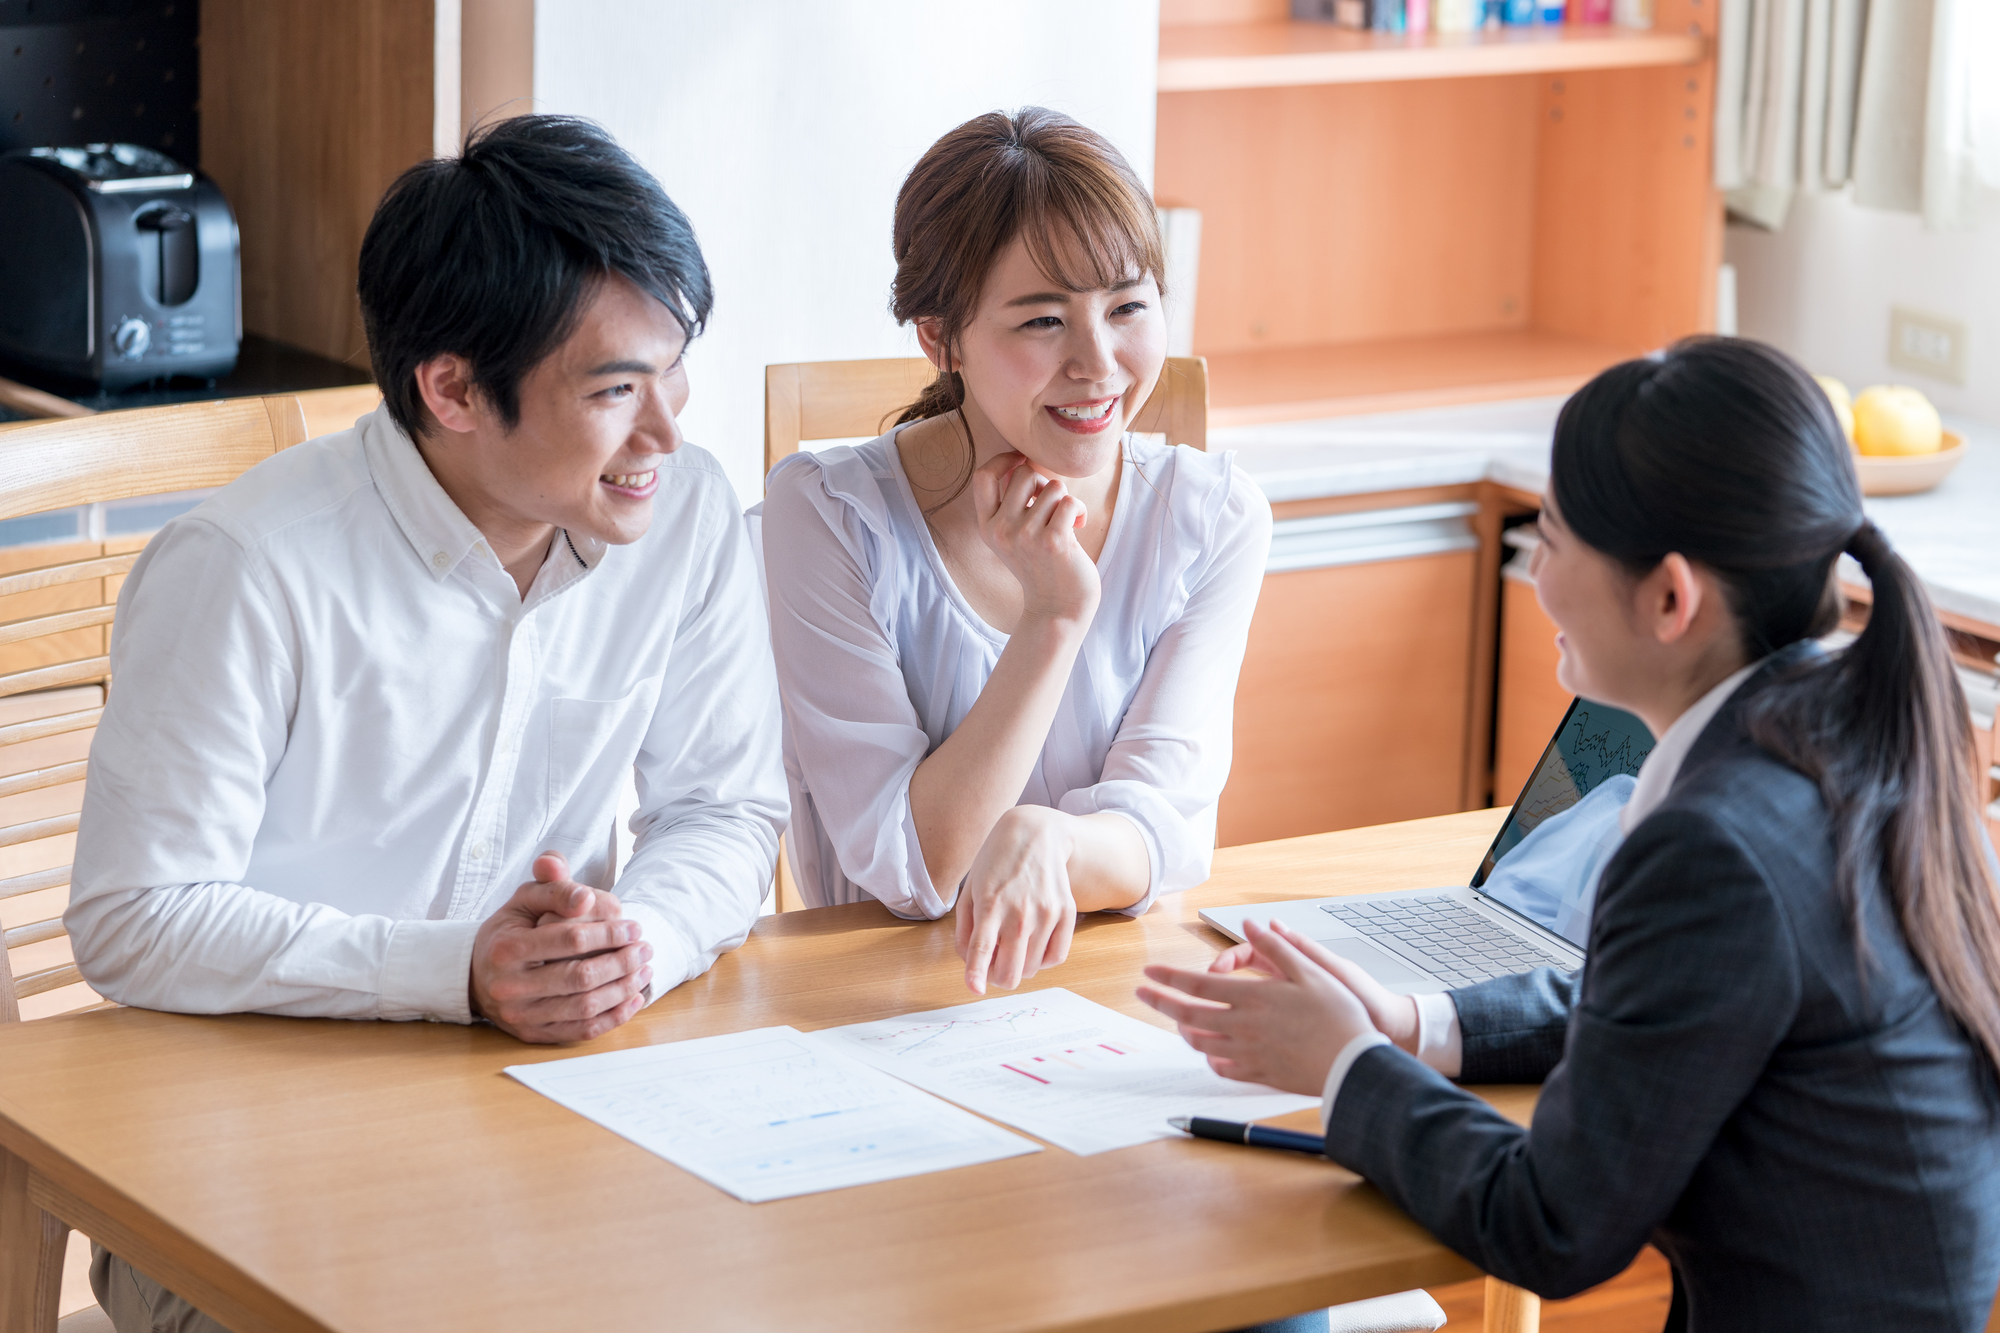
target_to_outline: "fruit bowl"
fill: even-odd
[[[1853,455],[1862,491],[1867,496],[1913,494],[1933,489],[1963,458],[1967,450],[1963,437],[1947,429],[1943,434],[1943,447],[1937,452],[1928,454],[1885,456]]]

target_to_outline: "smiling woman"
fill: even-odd
[[[1077,911],[1143,912],[1156,897],[1207,878],[1216,799],[1228,770],[1232,693],[1269,543],[1269,506],[1227,457],[1140,443],[1126,432],[1164,365],[1160,243],[1152,203],[1124,160],[1101,136],[1054,112],[983,115],[944,136],[914,168],[896,203],[894,312],[917,331],[940,376],[890,433],[865,446],[791,457],[772,472],[764,528],[775,643],[789,727],[796,867],[806,900],[817,905],[875,897],[906,916],[937,917],[955,909],[969,987],[1010,986],[1065,957]]]
[[[995,113],[976,118],[942,138],[914,169],[899,193],[892,237],[898,265],[891,308],[900,323],[914,323],[939,376],[899,418],[899,423],[945,417],[966,407],[977,416],[1005,401],[1022,407],[1022,396],[981,376],[980,392],[969,405],[961,360],[967,336],[986,343],[996,369],[1052,349],[1069,307],[1091,296],[1118,297],[1120,343],[1145,379],[1122,396],[1039,404],[1053,424],[1104,442],[1119,438],[1111,427],[1129,419],[1149,394],[1165,354],[1158,304],[1164,295],[1164,256],[1151,201],[1123,159],[1099,135],[1056,113],[1029,107],[1011,118]],[[969,478],[977,450],[970,421],[961,421],[968,452],[959,484]],[[1021,439],[1032,438],[1040,422],[1017,422]],[[1094,466],[1071,476],[1101,472],[1105,457],[1086,457]],[[1009,332],[1023,335],[1013,347],[999,346]]]
[[[1270,507],[1230,457],[1148,443],[1127,432],[1166,359],[1157,217],[1144,188],[1109,142],[1063,115],[1036,108],[981,116],[943,136],[914,168],[896,200],[894,314],[914,327],[939,376],[889,433],[867,444],[787,457],[769,476],[762,526],[793,808],[789,845],[804,898],[813,906],[875,898],[904,917],[954,916],[969,988],[1010,987],[1066,958],[1078,912],[1144,913],[1158,897],[1205,881],[1215,840],[1215,805],[1229,769],[1234,688],[1270,544]]]

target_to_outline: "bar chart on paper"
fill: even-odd
[[[823,1031],[818,1034],[877,1068],[974,1111],[1026,1131],[1082,1156],[1178,1135],[1167,1123],[1168,1116],[1199,1115],[1238,1120],[1264,1118],[1312,1106],[1316,1099],[1223,1079],[1174,1034],[1057,988]]]

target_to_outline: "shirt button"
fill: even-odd
[[[450,562],[447,553],[441,551],[434,554],[432,558],[432,562],[435,568],[444,569]]]
[[[484,841],[475,841],[468,850],[468,855],[473,860],[483,860],[487,854],[488,846]]]

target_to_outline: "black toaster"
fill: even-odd
[[[50,374],[114,389],[177,375],[211,379],[234,368],[241,338],[239,234],[226,200],[214,182],[156,151],[128,144],[94,144],[75,148],[33,148],[0,155],[0,359]]]

